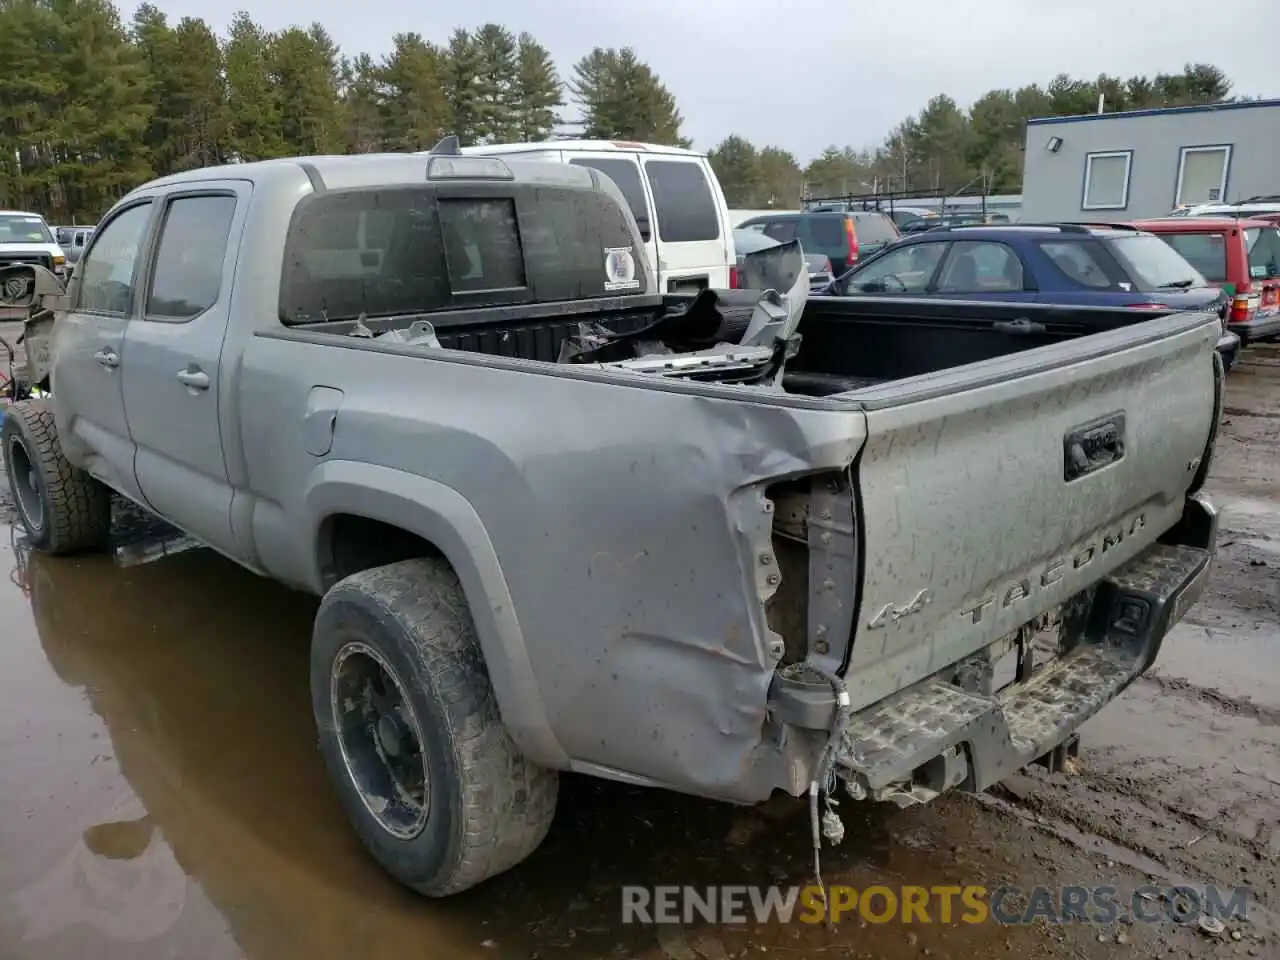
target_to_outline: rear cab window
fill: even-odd
[[[690,160],[652,159],[644,164],[657,213],[659,239],[668,243],[716,241],[721,235],[718,209],[711,188],[700,164]]]
[[[337,190],[305,197],[294,211],[286,241],[279,305],[281,321],[289,324],[410,315],[512,304],[555,302],[644,292],[643,272],[624,282],[617,282],[618,268],[605,265],[616,250],[630,251],[635,268],[644,260],[619,206],[610,195],[537,184],[452,184]]]
[[[1157,235],[1160,239],[1184,258],[1209,281],[1220,283],[1228,281],[1227,237],[1225,232],[1207,232],[1185,233],[1163,232]]]

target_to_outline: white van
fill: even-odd
[[[657,276],[660,292],[694,292],[707,287],[725,289],[730,286],[730,266],[736,262],[730,218],[723,192],[705,154],[681,148],[623,141],[566,140],[464,147],[463,154],[520,157],[593,167],[613,179],[630,205],[643,239],[650,266]]]

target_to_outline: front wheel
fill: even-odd
[[[323,757],[347,813],[365,847],[394,878],[428,897],[456,894],[520,863],[542,843],[554,815],[559,776],[522,758],[502,723],[461,585],[447,562],[424,559],[405,561],[357,573],[335,585],[323,599],[314,626],[311,661],[312,700]]]
[[[110,491],[88,474],[72,466],[63,455],[53,414],[44,401],[29,400],[10,405],[4,415],[2,438],[4,465],[19,517],[33,546],[43,552],[64,555],[99,549],[105,545],[110,534],[111,512]]]

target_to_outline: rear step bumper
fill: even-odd
[[[1022,682],[988,696],[936,679],[926,679],[855,715],[847,727],[836,763],[852,794],[907,804],[926,801],[951,786],[979,792],[1069,742],[1080,725],[1118,695],[1153,663],[1166,634],[1200,595],[1207,580],[1215,548],[1217,517],[1211,504],[1193,497],[1181,522],[1164,539],[1099,583],[1084,634],[1075,648]]]

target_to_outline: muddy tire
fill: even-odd
[[[554,817],[559,775],[525,761],[503,726],[461,585],[448,564],[438,560],[410,560],[354,574],[334,586],[323,599],[315,620],[311,658],[312,702],[323,756],[342,803],[364,846],[393,877],[425,896],[442,897],[461,892],[520,863],[541,844]]]
[[[10,406],[5,413],[1,445],[6,473],[19,518],[33,546],[40,551],[57,555],[68,555],[102,549],[109,538],[111,521],[111,497],[108,489],[88,474],[72,466],[63,455],[53,414],[43,400],[28,400]]]

